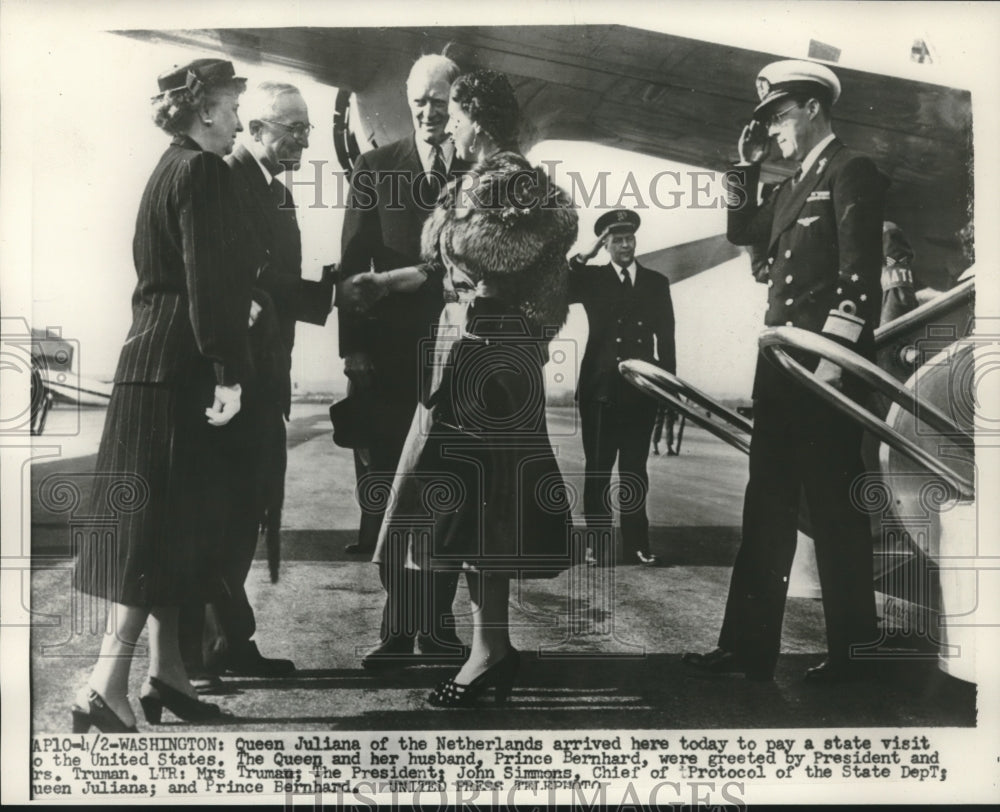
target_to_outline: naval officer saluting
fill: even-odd
[[[759,103],[739,142],[740,164],[731,173],[727,236],[733,244],[766,247],[758,281],[768,284],[767,326],[795,326],[832,338],[874,361],[874,330],[879,318],[883,209],[888,182],[870,158],[847,148],[831,131],[831,109],[841,93],[837,76],[823,65],[799,60],[785,60],[767,65],[757,76]],[[804,493],[812,528],[825,614],[828,660],[805,674],[810,682],[840,682],[864,675],[864,662],[852,656],[852,647],[877,640],[869,518],[851,502],[850,485],[862,474],[861,427],[785,377],[777,368],[759,355],[754,386],[754,426],[749,459],[750,477],[745,496],[741,545],[734,566],[719,648],[707,654],[687,654],[684,661],[698,670],[720,673],[741,672],[751,679],[771,680],[778,657],[784,607],[797,536],[800,493]],[[763,203],[757,204],[760,169],[774,138],[783,158],[798,161],[801,168]],[[841,380],[841,369],[829,362],[812,363],[817,377],[850,394],[853,381]]]
[[[647,456],[657,409],[656,402],[627,383],[618,372],[618,363],[629,358],[651,362],[672,373],[676,370],[674,338],[674,316],[668,281],[664,276],[635,262],[636,233],[641,221],[637,212],[618,208],[602,215],[595,224],[596,242],[587,254],[572,257],[569,290],[570,301],[584,304],[590,328],[581,368],[577,393],[585,456],[584,507],[588,528],[611,527],[611,508],[607,495],[612,469],[617,458],[623,493],[629,493],[628,504],[620,505],[624,562],[648,565],[656,563],[649,547],[646,497],[648,489]],[[602,266],[586,265],[604,246],[612,261]],[[586,562],[597,563],[588,545]]]

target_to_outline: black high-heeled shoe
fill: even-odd
[[[436,707],[474,707],[481,696],[490,688],[494,688],[494,700],[497,705],[503,705],[511,693],[514,679],[520,664],[519,652],[512,647],[506,656],[467,685],[458,684],[453,678],[441,682],[429,696],[427,702]]]
[[[218,705],[201,701],[188,696],[155,677],[150,676],[148,680],[150,691],[140,696],[139,700],[146,718],[150,724],[160,724],[164,706],[181,720],[198,722],[216,718],[223,714]]]
[[[88,707],[86,711],[75,705],[71,708],[72,718],[72,733],[87,733],[92,726],[105,733],[134,733],[138,732],[135,725],[129,726],[109,707],[101,695],[91,688],[88,695]]]

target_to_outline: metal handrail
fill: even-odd
[[[850,350],[818,334],[792,327],[779,327],[766,330],[760,337],[759,344],[762,353],[809,390],[855,420],[881,440],[943,480],[964,500],[973,500],[975,491],[973,482],[952,469],[836,389],[819,379],[786,352],[786,347],[812,354],[836,364],[875,389],[958,446],[972,453],[973,437],[940,411],[873,364]]]
[[[880,348],[887,344],[900,334],[912,330],[914,326],[930,320],[954,307],[956,303],[975,294],[975,277],[969,277],[958,284],[953,288],[941,294],[897,318],[879,327],[874,332],[876,347]]]
[[[711,420],[691,406],[694,404],[713,412],[739,431],[749,435],[753,428],[752,423],[724,406],[714,399],[672,374],[649,362],[633,359],[620,362],[619,371],[626,380],[640,390],[669,405],[683,414],[690,420],[744,453],[749,453],[749,439],[720,423]],[[689,400],[681,400],[682,396]]]

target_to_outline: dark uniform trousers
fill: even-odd
[[[612,514],[609,489],[612,468],[617,457],[620,487],[618,498],[625,561],[634,561],[637,550],[649,554],[649,524],[645,509],[648,487],[647,457],[658,403],[629,384],[619,373],[618,366],[621,359],[637,359],[653,363],[670,372],[675,372],[674,315],[667,278],[636,263],[634,284],[625,287],[615,265],[588,266],[575,257],[571,261],[569,300],[583,304],[588,320],[588,338],[581,365],[577,395],[585,457],[584,511],[590,538],[587,546],[594,547],[611,539]],[[599,559],[611,554],[605,549]]]
[[[810,517],[823,600],[830,661],[844,662],[851,656],[851,645],[876,641],[876,616],[873,589],[872,544],[868,516],[851,501],[851,485],[864,471],[860,450],[862,430],[855,423],[819,401],[808,398],[788,399],[758,399],[754,405],[754,425],[750,453],[750,476],[745,496],[741,546],[735,561],[719,646],[740,656],[750,668],[772,674],[779,655],[783,615],[799,525],[800,499],[804,498]]]
[[[829,660],[839,666],[852,656],[852,646],[876,642],[876,628],[871,537],[867,515],[851,502],[851,485],[863,472],[860,428],[788,379],[776,366],[759,357],[754,384],[754,427],[750,452],[750,478],[745,497],[742,542],[735,564],[719,647],[740,654],[748,668],[771,673],[779,654],[782,617],[797,537],[799,509],[803,493],[815,547],[825,613]],[[787,180],[758,205],[759,166],[741,166],[726,176],[731,195],[726,234],[733,244],[749,245],[756,250],[755,278],[768,286],[767,326],[786,325],[826,335],[868,358],[874,358],[873,328],[877,318],[882,252],[881,236],[887,180],[871,159],[851,150],[834,138],[828,141],[797,181]],[[857,383],[844,374],[843,394],[858,399]],[[810,369],[816,369],[817,358],[799,359]]]
[[[587,527],[596,529],[612,527],[610,488],[611,471],[617,457],[619,467],[619,507],[625,560],[633,559],[637,550],[649,554],[649,525],[646,509],[648,486],[647,458],[656,412],[656,402],[637,393],[635,397],[629,397],[625,392],[618,402],[581,401],[579,405],[585,461],[584,508]]]

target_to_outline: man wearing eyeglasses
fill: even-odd
[[[738,143],[740,162],[729,174],[728,238],[735,244],[755,247],[760,263],[755,278],[768,286],[767,326],[791,326],[822,334],[874,361],[874,331],[879,319],[883,213],[888,182],[870,158],[849,149],[833,135],[830,111],[841,93],[838,77],[823,65],[797,60],[786,60],[768,65],[756,77],[759,102]],[[778,659],[783,613],[799,523],[800,493],[804,495],[814,542],[824,605],[828,651],[827,661],[805,673],[810,683],[837,683],[870,675],[855,647],[876,643],[872,546],[867,515],[851,502],[851,486],[863,472],[860,427],[793,382],[762,357],[758,358],[754,389],[754,428],[749,459],[750,477],[745,497],[741,546],[735,561],[719,647],[708,654],[686,654],[687,664],[706,673],[743,673],[750,679],[771,680]],[[773,140],[784,159],[796,162],[798,169],[764,203],[758,203],[758,181]],[[854,381],[842,380],[840,367],[812,359],[816,377],[854,397]]]
[[[244,99],[249,139],[227,156],[240,208],[243,244],[232,249],[249,251],[256,274],[250,318],[250,340],[256,375],[246,391],[241,440],[234,448],[238,469],[246,474],[231,487],[231,518],[226,539],[219,541],[224,554],[223,582],[206,610],[208,616],[199,636],[188,621],[182,622],[187,662],[197,667],[197,648],[201,647],[202,669],[209,675],[228,673],[245,676],[283,677],[295,671],[293,661],[263,657],[252,638],[257,625],[244,586],[257,544],[259,528],[265,530],[273,578],[277,578],[277,558],[287,456],[285,426],[290,410],[290,368],[296,321],[324,325],[333,303],[333,278],[313,282],[302,278],[301,242],[293,198],[279,178],[284,171],[297,169],[312,129],[305,100],[294,85],[265,81]]]

